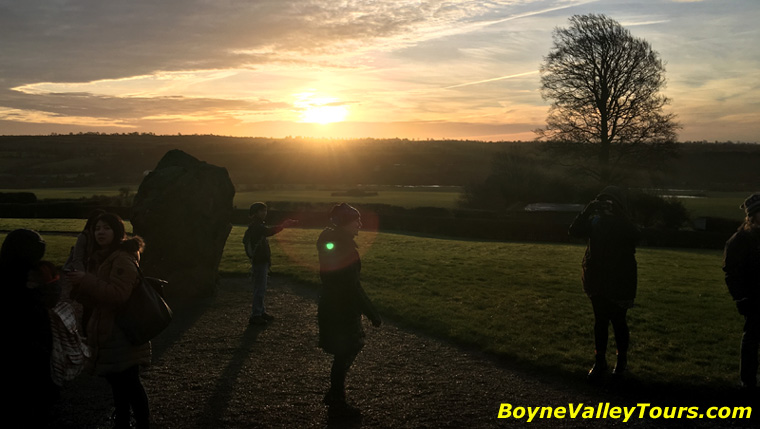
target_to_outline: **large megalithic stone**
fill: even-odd
[[[180,150],[171,150],[164,155],[155,168],[143,180],[134,199],[131,221],[134,233],[144,238],[146,247],[140,263],[144,275],[166,279],[169,283],[164,290],[168,303],[190,302],[195,298],[212,294],[218,282],[218,270],[225,244],[232,227],[233,201],[235,190],[226,169],[203,162]]]

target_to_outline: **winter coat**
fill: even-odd
[[[6,360],[10,366],[6,368],[15,373],[6,378],[11,381],[4,384],[10,395],[10,402],[5,398],[4,403],[8,408],[7,420],[26,421],[30,426],[34,426],[53,403],[58,391],[51,377],[50,360],[52,349],[52,334],[48,310],[54,306],[59,298],[60,290],[58,282],[52,277],[58,275],[52,264],[41,261],[45,251],[45,242],[37,232],[25,229],[19,229],[11,232],[6,236],[0,249],[0,280],[6,304],[3,312],[9,337],[5,347]],[[49,278],[43,280],[41,267],[46,264],[51,268],[48,272]]]
[[[15,373],[9,377],[11,381],[5,385],[11,395],[11,403],[6,402],[10,407],[11,417],[17,416],[21,419],[40,418],[44,416],[31,416],[24,413],[38,413],[51,406],[58,394],[58,388],[51,377],[52,332],[48,311],[57,301],[60,290],[58,283],[47,284],[27,281],[27,272],[23,272],[23,278],[7,274],[17,268],[2,266],[2,274],[4,278],[12,278],[12,282],[2,282],[7,301],[6,318],[11,327],[7,345],[8,359],[12,364],[11,371]],[[33,277],[32,271],[28,277]]]
[[[247,255],[253,264],[271,263],[271,251],[267,237],[274,235],[283,230],[283,226],[273,226],[269,227],[265,225],[263,221],[253,221],[248,227],[244,235],[243,241]]]
[[[725,281],[729,291],[739,308],[740,314],[746,314],[751,307],[755,311],[760,311],[760,228],[756,227],[749,229],[743,225],[739,230],[730,237],[725,246],[723,270],[725,274]]]
[[[71,295],[85,306],[92,309],[92,313],[87,323],[87,341],[93,352],[92,360],[94,374],[103,375],[121,372],[136,365],[149,365],[151,360],[151,342],[136,346],[132,345],[115,322],[116,313],[130,296],[135,285],[139,282],[138,269],[139,254],[119,249],[106,256],[103,262],[91,268],[80,284],[74,287]]]
[[[600,209],[595,199],[575,218],[568,231],[571,236],[587,239],[587,246],[582,264],[582,280],[585,293],[591,298],[605,298],[624,308],[632,308],[637,288],[637,265],[635,257],[635,248],[641,235],[638,229],[627,216],[627,207],[620,203],[612,213]]]
[[[319,346],[330,354],[342,354],[356,352],[363,347],[365,334],[361,322],[361,314],[366,315],[370,320],[379,321],[380,317],[360,284],[361,262],[356,244],[351,235],[343,231],[327,227],[320,235],[317,242],[320,265],[320,276],[323,287],[318,309],[319,335]]]

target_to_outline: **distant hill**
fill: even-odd
[[[0,188],[73,187],[96,185],[102,186],[140,183],[145,172],[153,168],[168,150],[181,149],[201,160],[227,168],[234,183],[241,185],[310,184],[354,185],[358,184],[397,185],[464,185],[483,181],[490,171],[492,155],[505,151],[526,151],[540,155],[538,142],[423,141],[400,139],[319,140],[301,138],[270,139],[211,136],[161,136],[149,134],[111,135],[87,133],[75,135],[25,136],[0,136]],[[734,189],[739,190],[760,188],[760,145],[720,143],[682,143],[680,157],[660,180],[662,186],[698,189]]]

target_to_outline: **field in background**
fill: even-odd
[[[363,231],[358,240],[363,260],[363,285],[383,315],[399,323],[442,337],[448,338],[542,370],[582,375],[592,363],[593,348],[591,307],[580,286],[580,262],[583,252],[583,245],[459,241]],[[639,250],[639,292],[635,308],[628,313],[632,334],[630,357],[632,377],[644,382],[694,385],[733,385],[738,373],[738,346],[742,324],[723,283],[720,251],[669,250],[644,248]],[[287,229],[272,238],[274,272],[288,275],[318,287],[316,241],[319,230]],[[241,244],[244,227],[235,226],[227,242],[220,269],[224,275],[244,276],[249,268]],[[78,231],[84,221],[28,220],[0,219],[0,229],[6,230],[21,226],[43,230]],[[61,265],[74,241],[74,235],[44,235],[48,243],[47,259]],[[614,350],[614,341],[610,342],[610,359]]]
[[[233,203],[239,208],[245,208],[255,201],[275,202],[288,202],[325,203],[347,202],[351,204],[385,204],[407,208],[426,207],[436,207],[450,209],[456,208],[456,204],[462,189],[458,187],[393,187],[387,186],[379,187],[370,186],[359,188],[368,193],[377,192],[377,195],[357,196],[331,195],[336,192],[345,192],[346,188],[314,189],[289,187],[282,189],[268,189],[251,191],[237,190]]]
[[[453,209],[460,195],[460,188],[451,186],[447,187],[395,187],[389,186],[360,188],[369,193],[375,192],[379,195],[357,196],[332,196],[333,192],[344,192],[350,189],[345,187],[320,188],[300,186],[290,186],[273,189],[247,190],[237,190],[232,204],[238,208],[247,208],[252,203],[257,201],[274,202],[290,202],[318,204],[323,203],[347,202],[355,204],[387,204],[406,208],[425,207],[435,207]],[[0,192],[34,192],[38,199],[75,199],[86,198],[96,195],[110,196],[114,197],[119,195],[119,188],[124,187],[129,188],[133,194],[137,192],[139,186],[131,185],[124,185],[119,187],[44,188],[28,189],[0,189]]]
[[[0,189],[0,193],[27,192],[31,192],[35,194],[38,200],[47,199],[75,199],[88,198],[95,195],[102,196],[118,196],[120,188],[124,187],[128,188],[135,194],[139,185],[125,185],[120,186],[92,187],[49,188],[10,189]]]
[[[360,188],[368,192],[378,192],[377,196],[332,196],[333,192],[345,191],[349,188],[319,188],[312,186],[283,186],[270,189],[251,190],[239,189],[236,193],[233,203],[239,209],[247,208],[254,201],[310,203],[314,204],[344,202],[360,205],[365,204],[387,204],[406,208],[431,207],[450,209],[456,208],[456,203],[460,196],[461,188],[452,186],[444,187],[412,187],[368,186]],[[704,217],[716,217],[739,221],[743,220],[743,213],[738,207],[749,194],[749,192],[688,191],[682,192],[674,191],[675,195],[698,196],[694,198],[679,198],[693,218]],[[38,199],[52,199],[65,198],[76,199],[89,197],[95,195],[118,196],[120,187],[125,187],[136,193],[138,185],[124,185],[119,187],[46,188],[42,189],[0,189],[0,192],[34,192]]]
[[[681,198],[680,200],[689,211],[693,218],[698,217],[715,217],[727,219],[732,219],[741,222],[744,218],[744,212],[739,207],[752,192],[722,192],[708,191],[702,193],[703,197],[691,198]]]

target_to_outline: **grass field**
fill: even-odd
[[[704,197],[700,198],[684,198],[680,200],[691,214],[692,218],[699,217],[714,217],[737,220],[737,222],[741,222],[744,217],[744,213],[739,207],[742,203],[752,192],[715,192],[709,191],[704,193]]]
[[[318,189],[303,187],[294,186],[277,189],[245,190],[237,190],[232,204],[239,208],[247,208],[252,203],[257,201],[274,202],[300,202],[316,204],[341,201],[359,205],[366,204],[385,204],[398,206],[406,208],[425,207],[435,207],[453,209],[460,195],[460,187],[364,187],[365,190],[378,193],[378,195],[357,197],[333,196],[333,192],[345,191],[347,188],[323,188]],[[125,185],[116,187],[47,188],[31,189],[0,189],[0,192],[32,192],[40,199],[77,199],[90,197],[94,195],[113,196],[119,196],[119,188],[125,187],[136,193],[139,185]]]
[[[387,204],[406,208],[425,207],[435,207],[451,209],[456,208],[456,203],[460,195],[461,190],[457,187],[372,187],[363,189],[369,192],[377,192],[379,195],[358,197],[332,196],[333,192],[340,191],[340,189],[310,189],[302,188],[280,189],[271,189],[251,191],[237,191],[235,196],[234,203],[238,208],[247,207],[252,203],[257,201],[276,202],[334,203],[338,201],[346,202],[350,204]]]
[[[457,341],[542,370],[574,374],[583,374],[592,362],[593,348],[591,307],[580,286],[580,261],[585,247],[579,245],[459,241],[363,231],[358,239],[363,262],[363,285],[383,315],[405,325]],[[695,385],[732,385],[738,373],[738,346],[743,321],[735,310],[722,279],[721,252],[645,248],[639,250],[639,291],[635,307],[629,313],[632,340],[630,355],[632,376],[650,382]],[[318,286],[316,243],[319,230],[287,229],[271,238],[275,271]],[[236,226],[228,239],[221,266],[223,275],[245,275],[248,267],[241,243],[244,228]],[[78,231],[82,222],[0,219],[0,229],[8,230],[22,225],[43,230]],[[48,260],[62,264],[74,239],[73,235],[48,235]],[[614,362],[614,343],[611,339],[609,357]]]
[[[461,187],[364,187],[368,191],[377,191],[379,195],[360,197],[340,197],[331,195],[334,191],[347,190],[340,188],[332,189],[301,186],[288,186],[275,189],[251,190],[239,189],[236,193],[233,203],[237,208],[245,208],[255,201],[276,202],[300,202],[316,204],[342,201],[357,205],[370,204],[387,204],[406,208],[425,207],[435,207],[449,209],[456,208],[461,194]],[[693,218],[702,217],[717,217],[742,221],[743,213],[738,207],[749,194],[745,192],[729,192],[699,191],[700,198],[684,198],[680,199]],[[85,198],[94,195],[117,196],[121,187],[126,187],[136,193],[138,184],[109,187],[58,188],[14,190],[10,189],[0,189],[0,192],[34,192],[38,199],[68,198],[73,199]]]
[[[394,234],[364,234],[359,241],[363,254],[363,284],[383,313],[410,326],[547,370],[582,373],[591,365],[593,351],[591,306],[580,287],[580,262],[584,249],[581,245],[480,242],[420,238]],[[632,334],[631,356],[637,377],[663,383],[709,384],[733,383],[738,370],[737,354],[742,322],[723,284],[720,251],[641,249],[638,254],[640,280],[637,306],[628,313]],[[319,230],[287,230],[272,240],[275,256],[275,270],[316,284],[316,250],[314,245]],[[234,233],[225,257],[240,252],[235,249],[242,229]],[[615,351],[611,341],[610,359]]]
[[[120,188],[124,187],[129,188],[132,192],[136,192],[139,185],[123,185],[119,186],[95,187],[50,188],[11,189],[0,189],[1,193],[22,192],[31,192],[35,194],[38,200],[47,199],[73,199],[88,198],[94,195],[111,196],[118,196]]]

